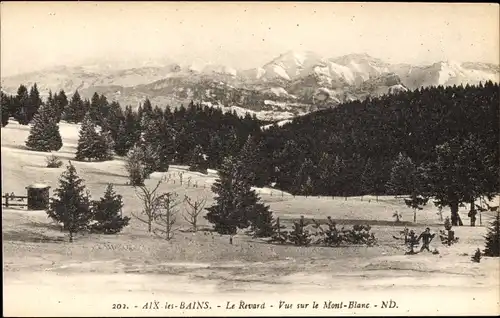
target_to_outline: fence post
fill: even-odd
[[[5,201],[6,201],[5,205],[8,209],[9,205],[9,196],[7,193],[5,196]]]

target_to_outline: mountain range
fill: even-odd
[[[323,57],[313,52],[301,52],[289,51],[275,58],[264,65],[252,69],[238,70],[229,66],[198,62],[182,65],[167,58],[144,61],[134,65],[112,61],[94,61],[77,66],[60,66],[29,73],[1,78],[1,88],[6,93],[15,94],[20,84],[31,85],[36,82],[42,95],[47,96],[50,89],[54,92],[63,89],[70,96],[77,90],[84,97],[89,98],[96,92],[104,95],[110,100],[116,100],[122,105],[136,106],[147,97],[154,105],[174,107],[195,100],[209,106],[235,110],[240,113],[249,112],[268,120],[285,119],[319,109],[333,107],[343,102],[423,87],[440,85],[444,86],[474,84],[487,81],[499,82],[500,66],[486,63],[441,61],[428,65],[392,64],[365,54],[351,54],[334,58]]]

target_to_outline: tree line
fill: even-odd
[[[487,82],[475,86],[431,87],[342,104],[334,109],[318,111],[295,119],[290,123],[261,131],[261,122],[248,114],[243,117],[214,108],[192,104],[173,109],[153,107],[148,99],[135,110],[128,106],[123,110],[117,102],[108,102],[105,96],[96,94],[89,100],[82,100],[77,91],[68,102],[64,91],[49,96],[46,102],[42,104],[35,84],[30,90],[21,85],[16,96],[8,96],[2,93],[2,123],[7,122],[4,118],[4,109],[22,124],[33,123],[32,132],[26,143],[29,148],[41,151],[58,150],[61,146],[57,123],[62,119],[71,122],[82,122],[76,160],[110,160],[114,154],[127,157],[131,184],[140,184],[152,171],[167,171],[169,164],[189,164],[194,171],[206,172],[207,168],[223,170],[227,157],[237,161],[245,176],[245,183],[256,186],[270,186],[299,195],[349,196],[369,194],[400,194],[409,196],[407,204],[416,209],[433,197],[435,205],[450,207],[452,225],[462,224],[457,209],[464,202],[470,203],[481,197],[491,198],[498,190],[499,161],[498,84]]]

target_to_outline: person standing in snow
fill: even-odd
[[[419,240],[422,239],[422,246],[420,250],[421,253],[424,249],[425,249],[430,252],[429,245],[435,235],[435,233],[433,234],[430,233],[430,228],[427,227],[424,232],[421,233],[417,240],[417,241],[421,241]]]

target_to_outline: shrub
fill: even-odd
[[[294,222],[294,226],[292,231],[290,232],[289,237],[290,241],[294,244],[300,246],[308,246],[311,242],[310,232],[304,229],[305,225],[303,216],[302,215],[300,219],[298,222]]]
[[[59,159],[60,158],[54,155],[52,155],[47,157],[46,156],[46,160],[47,168],[60,168],[63,164],[63,162]]]
[[[481,252],[479,248],[477,248],[475,252],[471,258],[471,261],[476,263],[480,263],[481,257]]]

